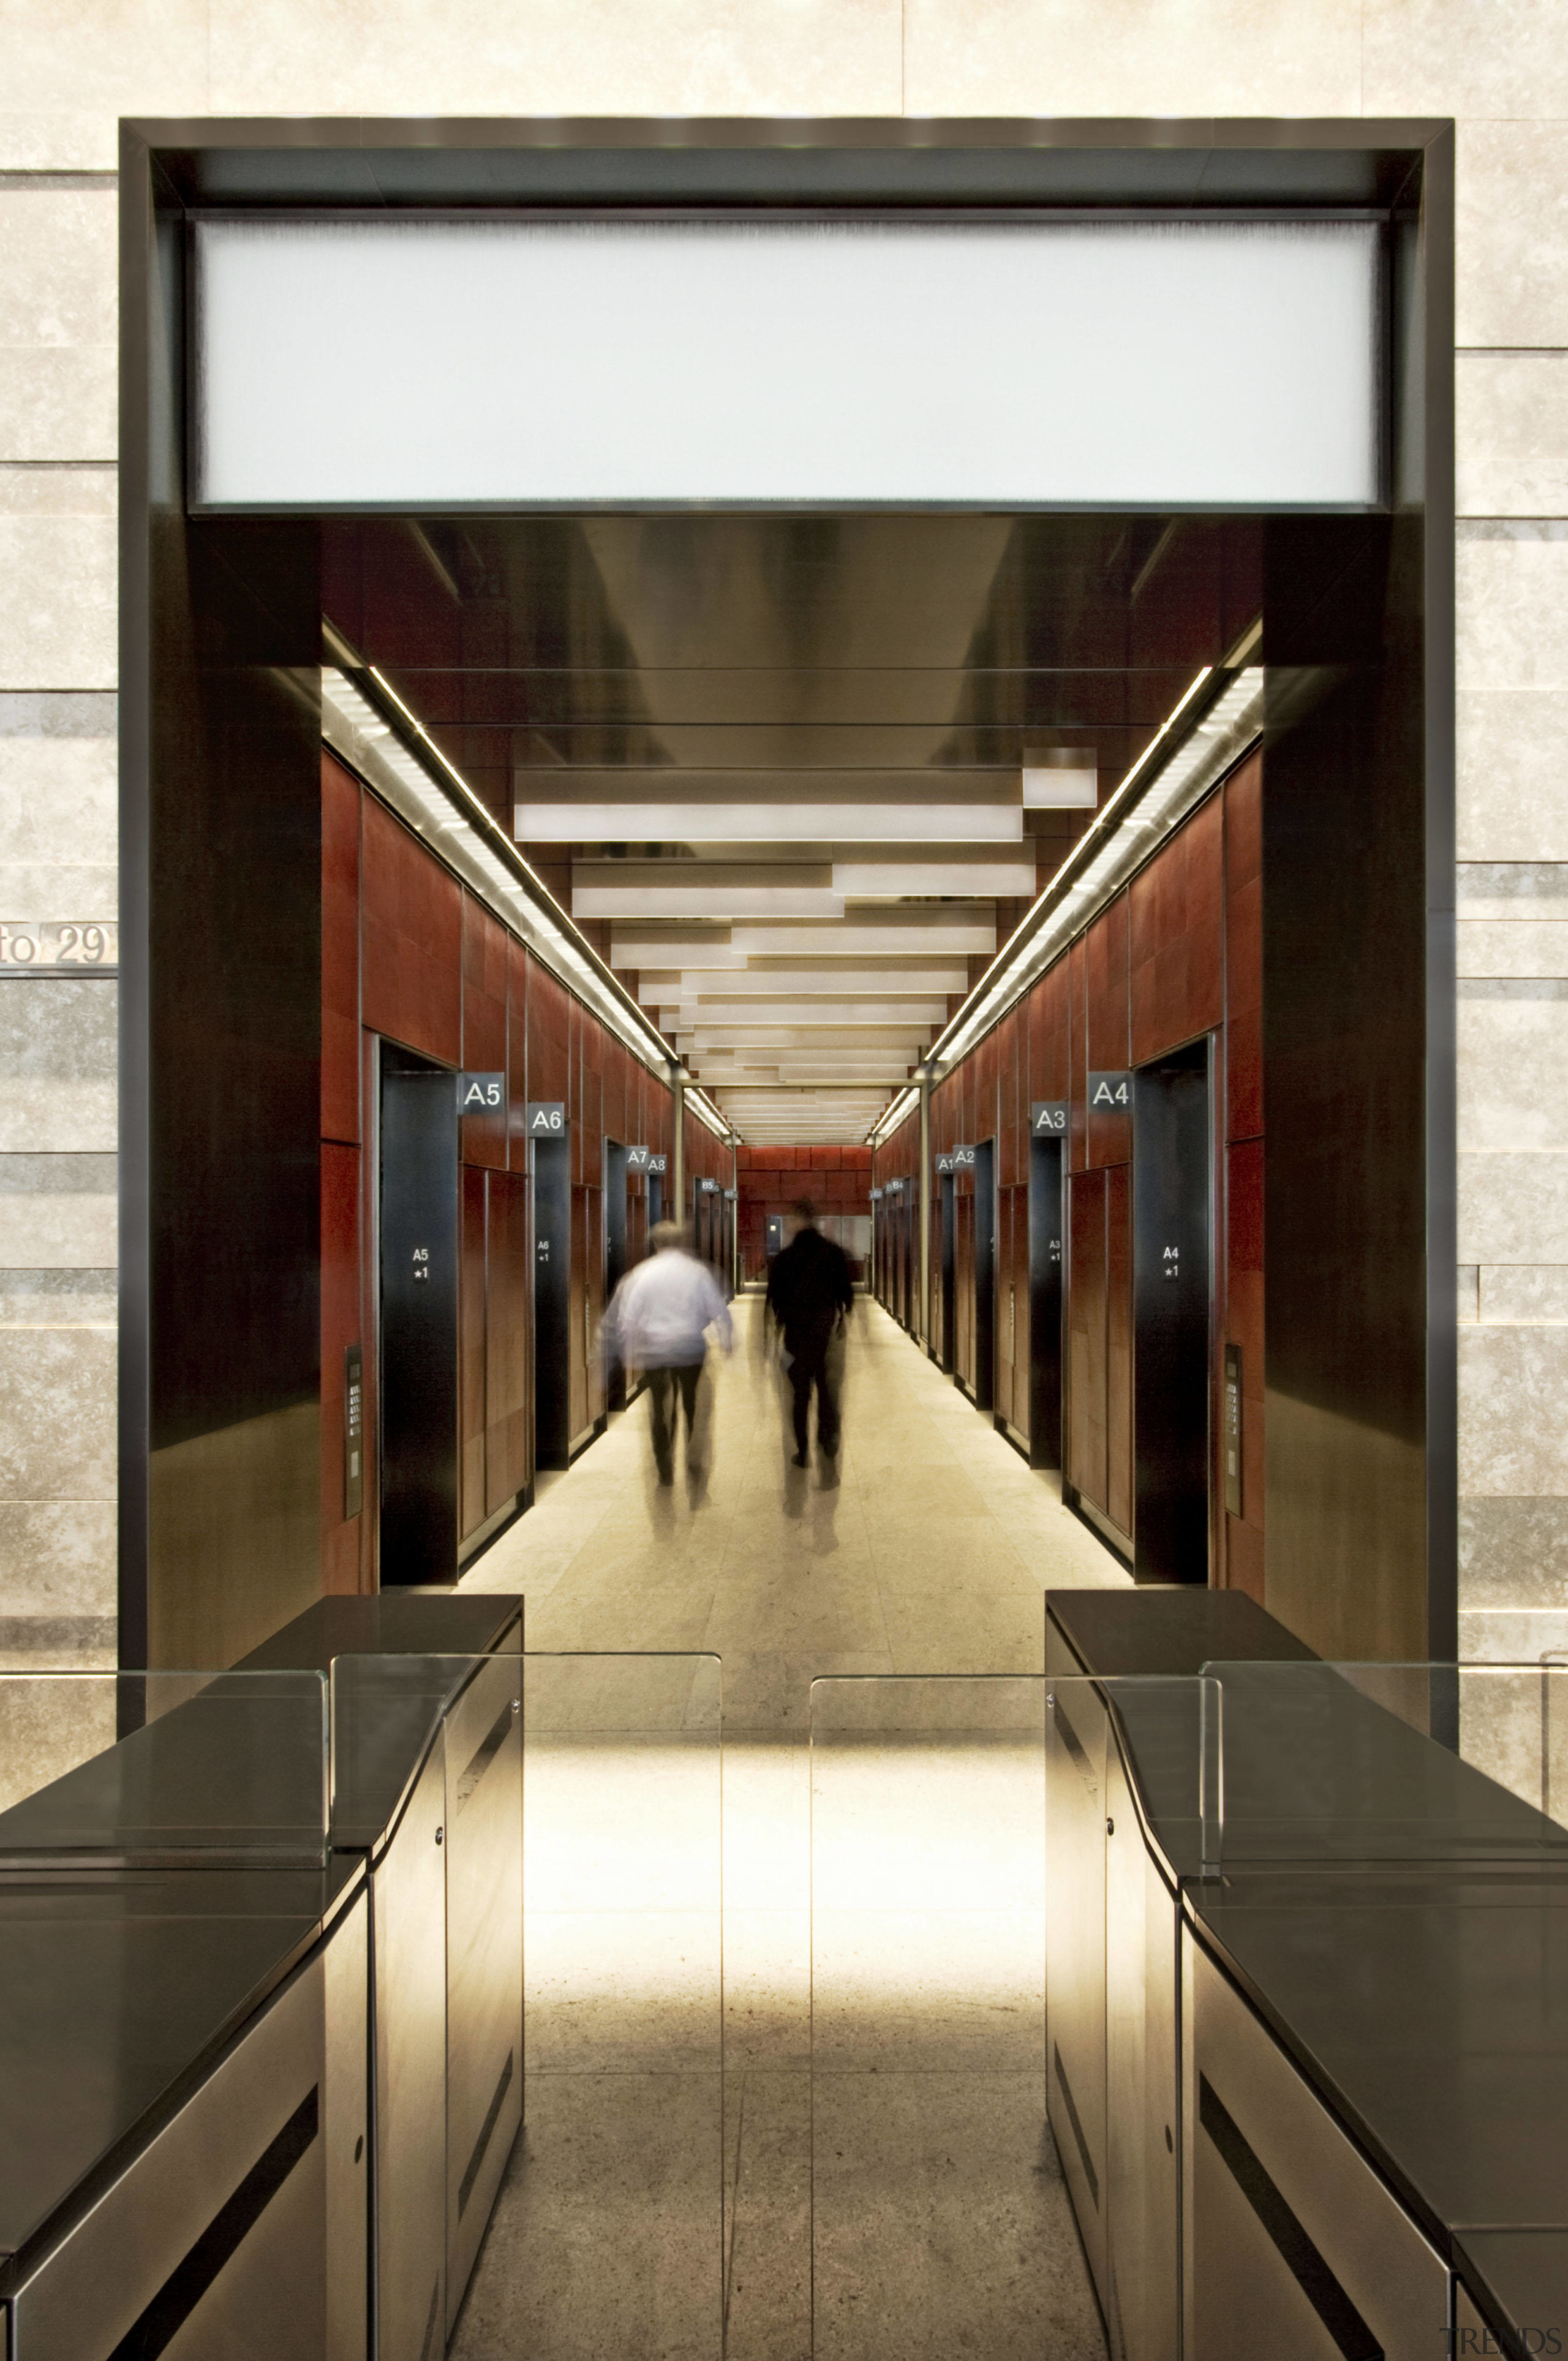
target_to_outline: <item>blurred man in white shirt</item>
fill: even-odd
[[[696,1488],[706,1475],[699,1435],[699,1389],[707,1358],[708,1329],[716,1330],[727,1356],[733,1348],[732,1323],[724,1295],[712,1270],[693,1253],[685,1229],[674,1222],[660,1222],[651,1230],[651,1256],[623,1278],[607,1312],[603,1332],[606,1349],[646,1378],[651,1397],[653,1450],[661,1487],[673,1485],[675,1434],[681,1407],[685,1412],[687,1477]]]

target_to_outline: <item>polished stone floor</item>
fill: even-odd
[[[839,1480],[789,1466],[783,1401],[754,1302],[738,1301],[736,1355],[715,1367],[705,1481],[659,1488],[638,1403],[482,1558],[465,1586],[525,1593],[528,1650],[528,2116],[456,2334],[457,2361],[729,2356],[731,2361],[911,2361],[956,2350],[1101,2361],[1102,2335],[1044,2113],[1041,1673],[1045,1588],[1123,1582],[1113,1559],[878,1307],[861,1305],[849,1348]]]

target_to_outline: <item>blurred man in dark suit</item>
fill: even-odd
[[[839,1387],[845,1324],[853,1305],[853,1290],[848,1261],[840,1247],[817,1229],[814,1205],[803,1199],[792,1209],[797,1226],[792,1241],[772,1261],[768,1283],[767,1310],[782,1333],[785,1366],[792,1391],[795,1466],[805,1467],[808,1463],[810,1399],[816,1390],[818,1451],[829,1460],[837,1457],[840,1437]]]

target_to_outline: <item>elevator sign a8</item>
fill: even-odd
[[[463,1116],[504,1111],[506,1104],[506,1076],[504,1072],[484,1071],[464,1071],[459,1078],[459,1112]]]
[[[565,1102],[528,1102],[526,1107],[526,1127],[529,1137],[565,1137],[567,1129]]]
[[[1069,1104],[1065,1099],[1031,1103],[1031,1137],[1048,1137],[1066,1136],[1069,1126]]]

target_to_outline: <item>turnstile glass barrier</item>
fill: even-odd
[[[1498,1862],[1568,1867],[1568,1664],[1545,1659],[1529,1663],[1212,1663],[1203,1672],[1219,1688],[1225,1871],[1268,1865]]]
[[[326,1859],[328,1816],[328,1707],[326,1680],[317,1672],[0,1670],[0,1868],[139,1870],[188,1866],[211,1870],[319,1868]]]
[[[722,1696],[720,1659],[703,1654],[529,1653],[524,1658],[525,2125],[467,2300],[477,2333],[492,2318],[497,2343],[521,2356],[591,2352],[718,2359],[724,2346],[724,2045],[721,1905]]]

